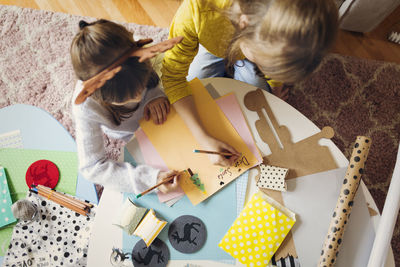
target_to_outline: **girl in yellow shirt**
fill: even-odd
[[[183,41],[165,53],[162,71],[162,81],[167,97],[192,131],[194,135],[204,149],[220,151],[227,151],[238,154],[234,148],[212,137],[204,130],[198,117],[187,81],[195,77],[201,78],[210,77],[231,77],[268,90],[272,87],[279,87],[282,83],[277,82],[293,83],[302,79],[315,69],[333,42],[338,28],[338,15],[337,8],[333,0],[183,0],[171,24],[169,37],[184,36]],[[213,163],[225,166],[232,165],[237,157],[226,158],[214,155],[209,157]]]

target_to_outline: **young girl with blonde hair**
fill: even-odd
[[[166,53],[163,61],[162,80],[165,91],[170,101],[185,121],[202,147],[207,150],[226,151],[233,153],[237,153],[234,148],[210,136],[203,128],[198,115],[194,107],[194,103],[187,81],[195,77],[201,78],[214,77],[230,77],[273,92],[283,98],[287,97],[287,91],[282,91],[282,83],[295,83],[304,78],[316,68],[334,41],[338,26],[338,12],[334,0],[183,0],[171,24],[169,37],[184,36],[184,41]],[[232,165],[233,161],[222,157],[213,155],[211,159],[215,164],[226,165]]]
[[[174,45],[169,43],[166,48],[157,49],[161,44],[145,49],[141,47],[151,41],[145,40],[134,41],[132,33],[120,25],[106,20],[99,20],[92,23],[83,21],[79,23],[80,29],[72,41],[70,51],[72,64],[78,80],[73,96],[72,110],[76,129],[76,139],[79,162],[79,168],[84,177],[94,182],[118,191],[140,193],[167,177],[175,176],[173,182],[165,184],[159,187],[160,191],[166,192],[177,187],[177,171],[164,172],[146,165],[140,165],[135,167],[129,163],[116,162],[106,157],[103,138],[103,132],[114,139],[129,141],[139,126],[139,121],[143,117],[147,120],[151,119],[157,124],[162,124],[166,119],[169,108],[169,103],[160,87],[159,78],[153,69],[149,59],[158,52],[164,51]]]

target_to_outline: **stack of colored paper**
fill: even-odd
[[[224,237],[218,245],[233,257],[239,260],[240,262],[249,266],[265,266],[270,260],[281,244],[296,221],[295,214],[271,198],[259,191],[253,195]]]
[[[203,85],[198,79],[194,79],[189,83],[198,112],[205,129],[213,136],[218,139],[228,143],[241,153],[241,157],[236,162],[234,166],[224,167],[213,165],[210,161],[207,155],[201,154],[197,155],[193,155],[193,150],[200,146],[190,130],[183,120],[173,108],[171,108],[167,121],[161,125],[156,125],[152,122],[144,120],[140,121],[140,126],[163,160],[168,169],[184,170],[190,167],[193,173],[197,173],[204,185],[204,191],[192,187],[193,181],[183,182],[184,178],[179,180],[179,184],[193,205],[197,205],[224,187],[250,168],[260,163],[260,159],[252,151],[259,152],[255,149],[251,149],[237,131],[218,105],[211,96]]]

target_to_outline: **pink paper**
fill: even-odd
[[[141,128],[134,133],[138,141],[139,146],[146,164],[154,167],[167,172],[168,168],[146,135]],[[178,197],[184,195],[183,191],[180,187],[174,191],[169,193],[165,193],[159,192],[157,194],[160,202],[164,202]]]
[[[238,133],[245,142],[252,153],[255,155],[259,162],[255,165],[257,165],[263,162],[261,155],[255,143],[252,135],[242,112],[239,104],[234,93],[229,94],[221,97],[216,100],[216,102],[230,122],[231,122],[233,126]]]
[[[241,110],[240,106],[238,102],[234,93],[232,93],[227,95],[223,96],[216,100],[216,102],[235,129],[241,137],[245,142],[250,150],[256,157],[258,161],[257,165],[263,161],[260,153],[255,143],[249,128]],[[135,134],[137,139],[144,159],[147,164],[162,170],[168,170],[167,166],[145,134],[140,128]],[[166,194],[159,192],[158,191],[158,195],[160,202],[165,202],[169,200],[180,196],[184,194],[183,190],[179,188],[177,191]]]

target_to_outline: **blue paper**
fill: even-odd
[[[171,207],[166,206],[164,203],[160,203],[156,194],[152,193],[146,195],[136,200],[134,194],[124,194],[124,200],[127,196],[134,201],[137,205],[148,208],[154,209],[158,218],[169,222],[158,237],[166,243],[170,251],[170,259],[175,260],[232,260],[233,258],[218,247],[218,243],[228,230],[236,218],[236,191],[235,182],[233,181],[215,194],[194,207],[186,196]],[[207,227],[207,237],[204,246],[197,252],[190,254],[184,254],[174,249],[171,245],[168,238],[168,230],[169,226],[175,219],[182,215],[192,215],[201,219]],[[133,246],[141,239],[136,236],[130,236],[124,232],[123,237],[123,248],[124,252],[132,252]],[[125,148],[125,161],[136,165],[132,157]]]

